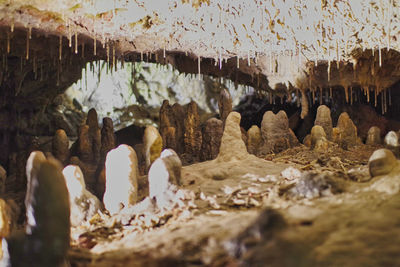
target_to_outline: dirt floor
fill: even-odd
[[[68,257],[72,266],[400,266],[400,176],[400,164],[388,175],[371,178],[368,171],[368,158],[377,147],[361,145],[346,151],[336,147],[322,153],[315,153],[303,145],[263,159],[250,155],[242,160],[233,160],[228,162],[208,161],[184,167],[182,171],[183,186],[173,193],[168,207],[161,211],[155,208],[151,200],[146,198],[132,210],[111,218],[105,215],[92,219],[91,223],[73,230],[73,246]]]

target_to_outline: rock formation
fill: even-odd
[[[332,122],[330,109],[326,106],[324,105],[320,105],[317,110],[317,112],[315,121],[314,125],[318,125],[322,127],[323,128],[326,135],[326,138],[331,141],[332,140],[332,136],[333,126]]]
[[[96,214],[101,210],[101,202],[91,193],[86,189],[86,187],[82,171],[80,170],[79,166],[73,165],[68,165],[63,169],[63,173],[66,183],[67,188],[69,193],[70,213],[70,219],[71,225],[76,227],[89,220]]]
[[[149,194],[150,198],[156,198],[158,204],[164,205],[166,203],[159,203],[165,200],[164,199],[165,195],[169,189],[170,184],[180,185],[182,164],[177,154],[171,149],[167,149],[162,152],[160,157],[153,163],[149,171],[148,177],[149,185]]]
[[[316,125],[312,128],[311,133],[311,149],[315,150],[320,152],[327,151],[329,144],[327,139],[327,135],[326,135],[324,130],[322,126]]]
[[[367,145],[377,145],[382,144],[381,133],[381,131],[379,127],[373,126],[368,131],[366,142]]]
[[[67,164],[67,163],[69,159],[69,141],[68,137],[63,129],[60,129],[56,131],[56,132],[52,142],[52,153],[54,157],[60,161],[63,165]]]
[[[223,123],[225,123],[225,121],[230,112],[232,112],[232,98],[228,90],[227,89],[223,89],[220,93],[218,104],[220,118]]]
[[[184,137],[185,125],[184,127],[185,113],[183,108],[179,103],[175,103],[172,107],[173,116],[175,121],[174,127],[175,127],[176,152],[181,155],[184,151]]]
[[[100,153],[102,161],[103,160],[105,160],[107,154],[111,149],[115,148],[116,144],[114,132],[113,122],[111,118],[107,117],[103,118],[103,123],[101,131],[101,148]]]
[[[203,161],[215,159],[218,155],[220,145],[223,132],[223,122],[215,118],[209,118],[205,123],[202,130],[202,139],[201,154],[201,158]]]
[[[281,110],[276,115],[272,111],[268,111],[264,114],[261,126],[261,134],[263,142],[260,151],[261,154],[267,154],[272,152],[277,153],[287,149],[298,145],[299,143],[296,137],[293,132],[289,127],[288,117],[285,112]]]
[[[219,151],[219,153],[216,159],[218,161],[225,162],[235,160],[240,160],[246,158],[248,155],[247,149],[245,143],[243,142],[242,135],[240,127],[240,123],[241,117],[239,113],[235,112],[231,112],[226,119],[225,124],[224,130],[221,141],[221,145]]]
[[[202,139],[201,131],[200,126],[200,117],[199,117],[197,104],[192,100],[188,105],[185,119],[184,124],[184,129],[185,129],[184,133],[185,157],[186,161],[193,162],[197,161],[200,154]]]
[[[399,157],[400,155],[400,148],[399,139],[397,133],[393,131],[389,131],[386,135],[384,139],[384,145],[387,149],[391,150],[396,157]]]
[[[143,144],[145,157],[146,165],[146,169],[148,170],[153,162],[159,157],[162,151],[163,146],[163,142],[160,134],[154,126],[150,125],[146,127],[143,137]]]
[[[111,214],[115,214],[124,208],[135,204],[137,200],[138,188],[138,163],[136,153],[129,145],[121,145],[107,153],[105,168],[106,185],[103,200],[105,207]]]
[[[386,149],[379,149],[375,151],[374,152],[369,159],[368,164],[369,170],[371,177],[373,177],[390,173],[397,164],[398,164],[395,156],[394,155],[390,150]]]
[[[259,149],[262,142],[261,132],[260,128],[256,125],[253,125],[247,132],[247,149],[250,154],[258,155],[257,154]]]
[[[341,148],[346,149],[347,149],[354,146],[358,144],[359,142],[357,135],[357,129],[356,127],[350,118],[347,112],[344,112],[340,114],[337,125],[333,132],[333,138],[334,142],[338,143]]]

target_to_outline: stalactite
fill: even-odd
[[[199,80],[201,80],[201,76],[200,78],[201,72],[201,59],[199,55],[198,58],[198,70]]]
[[[301,114],[301,119],[303,119],[307,116],[309,109],[309,105],[307,97],[305,90],[306,89],[300,89],[301,95],[301,109],[302,107]]]
[[[251,64],[250,59],[250,53],[251,52],[247,51],[247,56],[248,66],[252,65]]]
[[[237,64],[237,68],[238,70],[240,66],[239,63],[239,56],[237,56],[237,61],[236,66]]]
[[[374,90],[374,106],[377,107],[377,91],[378,91],[376,87]]]
[[[85,58],[85,42],[82,42],[82,56],[81,54],[82,58]]]
[[[59,61],[61,61],[62,57],[62,37],[60,34],[59,39]]]
[[[353,105],[353,89],[354,88],[350,87],[350,104]]]
[[[10,34],[7,30],[7,54],[11,53],[10,52]]]
[[[388,89],[388,93],[389,97],[388,95],[389,101],[389,106],[393,105],[392,104],[391,90],[392,89]]]
[[[323,101],[323,91],[322,87],[320,87],[319,100],[319,104],[322,105]]]
[[[329,90],[329,96],[331,100],[332,98],[332,87],[330,87]]]
[[[367,99],[368,104],[370,101],[370,91],[368,86],[366,87]]]
[[[78,54],[78,34],[79,33],[75,32],[75,54]]]
[[[327,70],[328,78],[328,82],[330,82],[330,76],[331,62],[332,61],[328,60],[328,66]]]
[[[97,52],[97,50],[96,52],[97,44],[96,36],[94,36],[93,43],[93,53],[95,57]]]
[[[349,97],[348,90],[348,86],[344,86],[345,95],[346,103],[349,103]]]
[[[68,34],[69,46],[71,49],[72,45],[72,35],[71,28],[69,22],[68,23]]]
[[[112,66],[114,67],[115,66],[116,68],[115,59],[115,45],[114,43],[112,50]]]
[[[30,40],[29,35],[29,30],[27,31],[26,42],[26,60],[30,59],[29,58],[29,38]]]
[[[379,67],[383,66],[382,65],[382,54],[380,44],[379,46]]]
[[[313,88],[311,88],[312,96],[312,105],[316,104],[315,103],[315,89]]]
[[[300,100],[299,89],[296,89],[296,106],[299,108],[301,104]]]
[[[143,61],[143,52],[140,52],[140,59],[142,63]]]
[[[109,46],[108,41],[106,44],[106,51],[107,65],[107,70],[109,67],[110,59]]]

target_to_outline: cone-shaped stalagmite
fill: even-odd
[[[262,142],[261,134],[261,130],[260,129],[257,125],[253,125],[247,132],[247,149],[249,153],[256,155],[259,149]]]
[[[111,118],[106,117],[104,118],[103,119],[103,125],[101,131],[101,150],[100,154],[102,159],[105,160],[105,158],[108,152],[116,146],[115,137],[114,133],[113,122]]]
[[[105,166],[106,186],[103,201],[106,209],[112,214],[119,212],[123,208],[135,204],[137,200],[138,180],[138,174],[139,176],[138,167],[137,156],[133,148],[127,145],[121,145],[112,150],[107,154]]]
[[[168,189],[170,184],[180,185],[181,181],[181,171],[182,165],[181,161],[176,153],[171,149],[167,149],[162,152],[160,157],[154,162],[149,171],[148,180],[149,178],[149,196],[152,198],[157,198],[157,201],[161,200],[164,194]]]
[[[197,104],[192,100],[188,105],[187,112],[184,123],[185,127],[184,139],[186,159],[189,161],[197,161],[198,157],[199,157],[201,148],[202,138],[200,127],[200,121]]]
[[[384,139],[384,147],[392,151],[395,156],[398,157],[400,156],[400,148],[399,139],[397,133],[393,131],[389,131],[386,135]]]
[[[60,130],[57,130],[54,137],[53,136],[52,145],[52,153],[55,158],[59,160],[62,164],[66,164],[69,158],[69,141],[68,137],[63,129],[58,129]]]
[[[381,133],[381,131],[379,127],[373,126],[368,131],[366,142],[367,145],[377,145],[382,144]]]
[[[152,127],[151,125],[146,127],[143,138],[144,151],[146,164],[146,169],[148,169],[153,162],[160,156],[163,146],[163,142],[160,134],[157,129],[153,125]]]
[[[93,194],[86,190],[86,187],[82,171],[80,170],[79,166],[73,165],[67,165],[63,170],[63,174],[65,179],[69,194],[70,207],[71,211],[70,220],[72,226],[78,226],[88,220],[92,218],[101,208],[101,203]]]
[[[220,117],[222,122],[226,122],[225,121],[230,112],[232,112],[232,99],[230,94],[228,90],[226,89],[222,89],[224,90],[221,90],[219,98],[218,105]]]
[[[326,106],[324,105],[320,105],[317,110],[317,113],[314,125],[318,125],[322,127],[323,128],[326,135],[326,137],[328,140],[332,140],[332,136],[333,126],[332,122],[330,109]]]
[[[223,132],[223,122],[215,118],[209,118],[206,122],[203,128],[202,133],[202,141],[201,156],[202,160],[210,160],[215,159],[218,155],[220,145]]]
[[[172,108],[173,116],[175,120],[175,131],[176,149],[175,151],[179,154],[183,153],[184,151],[184,127],[185,113],[183,108],[180,104],[176,103],[172,106]]]
[[[228,116],[225,122],[225,125],[218,156],[216,160],[224,162],[234,160],[240,160],[246,158],[248,154],[246,146],[242,138],[242,133],[240,127],[240,123],[241,117],[239,113],[235,112],[231,112]]]
[[[337,125],[333,132],[333,141],[339,144],[343,149],[347,149],[358,144],[357,131],[357,129],[353,122],[350,118],[346,111],[340,114]]]
[[[318,125],[315,125],[311,130],[311,135],[310,133],[311,139],[311,149],[322,152],[326,151],[328,149],[329,143],[327,139],[327,137],[324,130],[322,126]]]
[[[285,112],[281,110],[276,115],[272,111],[268,111],[264,114],[261,126],[261,135],[263,140],[263,144],[260,149],[261,154],[266,154],[272,152],[277,153],[287,149],[298,145],[299,143],[296,137],[293,132],[289,127],[288,117]]]

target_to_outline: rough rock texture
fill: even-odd
[[[70,221],[72,226],[78,226],[89,220],[96,214],[101,210],[101,202],[93,194],[86,190],[86,187],[83,174],[79,167],[75,165],[68,165],[63,169],[63,173],[69,194],[70,212]]]
[[[161,135],[162,136],[163,144],[163,148],[166,149],[166,148],[177,149],[178,144],[177,146],[176,132],[176,128],[174,127],[165,127]]]
[[[184,151],[184,127],[185,113],[183,108],[179,103],[175,103],[172,107],[173,116],[175,121],[175,131],[176,145],[176,149],[175,151],[179,154],[183,153]]]
[[[115,148],[116,144],[114,132],[113,122],[112,122],[111,118],[107,117],[103,118],[103,123],[101,131],[101,152],[100,150],[101,159],[104,160],[107,154],[111,149]]]
[[[190,162],[194,162],[198,160],[200,154],[202,139],[201,131],[200,126],[200,119],[198,111],[198,105],[192,100],[187,107],[187,111],[184,123],[185,132],[184,133],[185,153],[185,157],[186,161]]]
[[[223,89],[222,91],[221,89],[220,96],[218,102],[219,113],[221,121],[224,123],[225,123],[225,121],[230,112],[232,112],[232,98],[228,90],[227,89]]]
[[[377,145],[382,144],[381,133],[381,131],[379,127],[373,126],[368,131],[366,142],[367,145]]]
[[[57,130],[53,138],[52,143],[52,153],[54,157],[60,161],[63,165],[67,164],[68,159],[70,154],[69,149],[69,141],[68,137],[63,129],[58,129],[60,130]]]
[[[327,150],[329,145],[329,143],[327,139],[327,135],[326,135],[324,130],[322,126],[316,125],[312,128],[311,133],[311,149],[315,150],[316,151],[320,151],[322,152]]]
[[[231,112],[228,116],[225,122],[224,132],[222,136],[220,150],[219,148],[219,153],[216,159],[218,161],[223,162],[239,160],[246,158],[248,154],[245,143],[243,142],[242,135],[240,127],[240,123],[241,117],[239,113],[235,112]]]
[[[92,163],[94,159],[94,157],[92,149],[92,144],[89,132],[89,126],[87,125],[82,125],[79,130],[78,149],[78,155],[81,160],[88,163]]]
[[[258,155],[257,154],[259,149],[261,144],[262,144],[261,130],[260,129],[257,125],[253,125],[247,132],[247,149],[250,154]]]
[[[138,188],[138,178],[139,174],[138,167],[138,162],[136,154],[132,147],[125,145],[121,145],[107,153],[105,168],[106,185],[103,200],[105,207],[111,214],[115,214],[125,207],[135,204],[137,200]]]
[[[164,195],[169,188],[170,184],[181,185],[181,171],[182,165],[181,161],[175,151],[171,149],[167,149],[162,152],[160,157],[153,163],[149,171],[148,177],[149,185],[149,196],[152,198],[156,198],[157,202],[162,201]]]
[[[398,164],[395,156],[394,155],[390,150],[386,149],[378,149],[372,154],[368,162],[369,171],[372,178],[373,177],[383,175],[390,173],[397,164]]]
[[[45,155],[40,151],[33,151],[30,155],[26,163],[26,167],[27,187],[26,193],[25,202],[27,225],[32,225],[36,222],[32,221],[34,217],[33,210],[31,207],[32,203],[30,202],[33,198],[32,193],[33,187],[34,187],[32,179],[37,176],[41,163],[45,161],[46,159]]]
[[[289,127],[288,117],[285,112],[281,110],[276,115],[272,111],[268,111],[264,114],[261,126],[261,133],[263,141],[262,147],[260,149],[260,154],[267,154],[272,152],[277,153],[287,149],[298,145],[299,143],[296,137]]]
[[[387,149],[391,150],[396,157],[399,157],[400,155],[400,148],[399,139],[397,133],[393,131],[389,131],[386,135],[384,139],[384,145]]]
[[[314,124],[314,125],[318,125],[322,127],[324,129],[326,136],[328,140],[332,140],[332,135],[333,127],[332,122],[331,113],[330,109],[326,106],[324,105],[320,105],[317,110],[316,118]]]
[[[70,242],[70,210],[68,198],[68,192],[62,172],[62,165],[56,159],[51,159],[40,162],[34,161],[31,169],[36,171],[32,172],[31,183],[31,187],[27,194],[27,218],[32,218],[32,220],[28,219],[26,230],[27,236],[22,240],[23,244],[19,244],[15,242],[9,242],[9,248],[10,254],[18,255],[17,251],[19,251],[19,260],[11,257],[11,261],[21,262],[25,263],[19,266],[44,266],[57,266],[64,261]]]
[[[209,118],[205,123],[202,130],[202,140],[201,153],[201,157],[202,161],[215,159],[218,156],[219,148],[221,144],[221,140],[223,132],[223,123],[221,120],[214,118]]]
[[[150,168],[151,164],[159,157],[162,151],[163,145],[163,141],[161,136],[157,129],[153,125],[152,127],[151,125],[146,127],[143,137],[143,143],[145,158],[146,165],[146,169]]]
[[[344,113],[341,113],[338,120],[336,129],[333,133],[333,138],[334,142],[338,143],[343,149],[347,149],[356,145],[360,142],[359,141],[357,137],[357,129],[347,113],[343,112]]]

